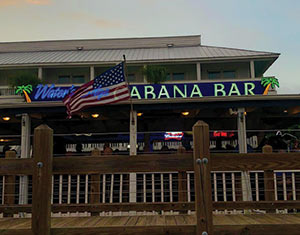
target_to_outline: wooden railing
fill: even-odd
[[[0,207],[0,212],[7,216],[21,212],[32,213],[32,229],[37,234],[48,234],[39,231],[50,231],[50,222],[51,213],[80,212],[87,212],[98,216],[100,212],[167,211],[185,213],[196,210],[198,231],[212,231],[212,210],[234,210],[257,209],[272,212],[276,209],[300,209],[300,204],[298,200],[288,201],[275,201],[276,171],[300,170],[300,153],[272,153],[268,146],[264,149],[265,153],[251,154],[209,154],[208,126],[201,121],[194,125],[194,152],[182,154],[157,154],[138,156],[101,156],[94,153],[92,157],[82,156],[72,156],[57,158],[52,158],[53,134],[51,129],[44,125],[35,129],[34,138],[34,159],[15,159],[15,152],[7,152],[5,159],[0,159],[0,175],[5,176],[4,197],[4,203]],[[131,203],[127,202],[107,203],[100,202],[100,189],[101,184],[100,175],[107,174],[126,174],[133,173],[149,173],[154,172],[167,173],[174,172],[178,174],[177,182],[178,202],[149,202]],[[212,183],[215,172],[263,171],[265,201],[234,201],[212,202]],[[87,203],[51,204],[51,197],[53,185],[52,180],[53,175],[87,175],[88,183],[87,190],[89,194]],[[33,175],[33,200],[32,205],[15,205],[13,200],[16,190],[14,183],[16,175]],[[190,172],[194,172],[195,202],[188,202],[187,197],[188,191],[187,186]]]

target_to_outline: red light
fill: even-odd
[[[216,131],[213,132],[213,137],[229,137],[229,138],[234,136],[234,133],[232,132]]]

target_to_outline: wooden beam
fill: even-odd
[[[31,175],[33,171],[33,159],[0,159],[0,175]]]
[[[142,172],[165,172],[188,171],[193,170],[192,161],[192,154],[172,154],[168,155],[158,154],[152,154],[154,155],[132,156],[119,156],[83,157],[66,157],[54,158],[53,163],[53,174],[94,174],[119,173]]]
[[[32,230],[34,234],[45,235],[51,235],[51,203],[52,181],[52,170],[53,148],[53,130],[46,125],[41,125],[34,129],[34,168],[33,175],[32,212]]]

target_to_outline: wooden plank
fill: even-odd
[[[7,175],[5,176],[4,189],[4,204],[7,205],[11,205],[15,204],[15,182],[16,184],[15,179],[16,177],[13,175]],[[5,155],[5,159],[16,159],[16,152],[14,151],[6,151]],[[13,216],[13,214],[4,213],[2,217],[6,217]]]
[[[96,204],[100,202],[100,177],[102,177],[98,174],[93,174],[91,175],[90,192],[90,203],[92,204]],[[98,157],[100,156],[100,152],[98,149],[94,149],[91,153],[91,156],[94,157]],[[90,215],[94,216],[98,215],[98,213],[93,213]]]
[[[0,234],[3,235],[34,235],[34,234],[31,229],[2,229],[4,230],[0,229]]]
[[[178,172],[178,201],[181,202],[186,202],[187,200],[187,173],[182,171]]]
[[[187,153],[185,154],[167,154],[161,155],[157,154],[149,155],[143,155],[143,157],[137,156],[112,156],[90,157],[68,157],[54,158],[53,163],[53,174],[95,174],[118,173],[141,172],[165,172],[188,171],[193,170],[192,154]]]
[[[155,202],[153,203],[108,203],[86,204],[56,204],[52,205],[52,212],[56,213],[59,212],[86,212],[84,211],[92,212],[115,211],[159,211],[164,210],[162,211],[167,211],[174,210],[172,211],[187,210],[194,210],[195,206],[195,202],[184,202],[186,203],[176,202],[171,203],[167,202],[163,203],[159,202]],[[0,210],[1,212],[1,205]]]
[[[209,146],[209,132],[208,125],[202,121],[198,121],[193,127],[194,156],[194,175],[195,193],[195,197],[197,228],[197,234],[200,235],[204,232],[211,234],[213,233],[212,220],[212,203],[211,182],[210,178],[211,172],[211,164]]]
[[[32,158],[30,159],[0,159],[0,175],[32,175],[33,169],[33,160]]]
[[[300,170],[300,152],[295,153],[270,153],[266,154],[260,153],[249,153],[245,154],[227,153],[215,153],[211,154],[212,164],[212,171],[237,171],[260,170]]]
[[[39,127],[35,128],[34,133],[34,152],[33,150],[34,158],[33,185],[32,206],[32,229],[34,234],[45,235],[50,235],[51,211],[52,171],[53,141],[53,130],[46,125],[40,125]]]
[[[236,210],[245,209],[295,209],[300,209],[300,200],[296,201],[249,201],[221,202],[213,202],[213,209],[216,210],[223,210],[227,209],[229,210],[238,209]]]
[[[214,226],[214,234],[243,234],[260,235],[264,234],[265,235],[280,235],[285,234],[294,235],[298,235],[300,230],[300,224],[289,225],[285,224],[279,224],[281,225],[273,224],[253,224],[251,225],[218,225]]]

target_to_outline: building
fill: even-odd
[[[108,141],[117,142],[113,149],[126,150],[130,132],[132,143],[138,142],[142,149],[152,150],[161,148],[165,143],[160,143],[164,137],[156,133],[173,132],[186,132],[186,137],[196,121],[201,119],[209,123],[212,130],[212,137],[223,137],[223,146],[230,143],[237,147],[238,137],[245,139],[246,134],[252,146],[256,148],[267,130],[284,129],[297,123],[299,110],[298,103],[300,96],[277,95],[275,90],[271,88],[268,96],[261,95],[265,89],[261,84],[261,80],[267,70],[279,57],[278,53],[209,46],[202,45],[200,35],[192,36],[112,39],[74,40],[0,43],[0,109],[3,116],[11,117],[9,121],[0,120],[2,142],[13,140],[16,144],[20,143],[21,128],[26,129],[20,125],[22,115],[25,123],[31,123],[31,128],[27,125],[27,132],[41,123],[46,123],[53,128],[56,138],[63,137],[66,143],[82,142],[87,144],[84,148],[91,149],[93,143]],[[85,110],[71,120],[66,120],[65,108],[59,98],[53,99],[53,92],[36,95],[36,89],[31,95],[33,103],[28,103],[9,86],[9,79],[22,73],[30,73],[38,77],[44,85],[39,89],[55,89],[51,85],[65,89],[85,83],[123,60],[125,54],[128,71],[128,80],[131,86],[133,108],[135,112],[131,114],[137,121],[130,131],[130,101]],[[150,85],[142,69],[150,65],[159,65],[168,69],[167,80],[160,84]],[[170,148],[178,148],[178,144],[169,144]],[[247,125],[241,124],[247,114]],[[226,143],[226,137],[236,136]],[[97,118],[93,118],[90,114],[100,114]],[[172,137],[171,142],[181,142]],[[212,147],[216,146],[216,142],[211,142]],[[136,150],[131,150],[134,155]]]

